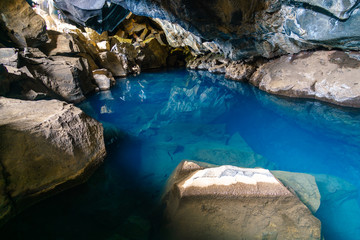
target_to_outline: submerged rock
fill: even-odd
[[[166,216],[168,220],[165,228],[171,239],[239,239],[239,235],[245,239],[321,239],[321,223],[300,200],[278,181],[268,170],[241,168],[231,166],[209,167],[190,161],[183,161],[176,169],[170,178],[164,199],[166,206]]]
[[[358,77],[360,73],[360,54],[356,52],[326,51],[317,51],[315,52],[304,52],[294,55],[282,56],[282,57],[271,61],[261,66],[253,75],[250,81],[253,85],[257,86],[262,90],[275,94],[291,97],[304,98],[312,98],[344,106],[356,107],[360,107],[360,81]]]
[[[4,199],[0,203],[0,223],[4,223],[8,218],[19,212],[36,201],[85,181],[102,162],[106,154],[103,135],[103,129],[100,123],[84,114],[80,109],[70,104],[56,100],[46,101],[24,101],[0,97],[0,147],[0,199]]]
[[[279,171],[271,171],[271,173],[285,185],[285,186],[294,191],[294,192],[307,207],[314,213],[319,209],[320,205],[320,195],[318,187],[315,180],[315,177],[309,174],[302,173],[298,173]]]
[[[322,198],[320,207],[317,213],[318,216],[324,216],[322,222],[323,226],[327,229],[325,238],[344,239],[353,239],[360,236],[360,222],[359,218],[360,212],[360,208],[358,200],[359,197],[358,192],[358,188],[345,180],[334,176],[322,174],[314,174]]]

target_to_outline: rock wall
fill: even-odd
[[[296,53],[302,50],[322,46],[331,48],[335,47],[345,49],[359,50],[360,31],[357,25],[360,15],[358,8],[360,4],[356,1],[344,1],[340,0],[325,4],[321,1],[313,0],[294,0],[284,1],[274,0],[240,1],[230,0],[222,1],[218,0],[214,1],[185,1],[181,0],[171,1],[145,0],[138,1],[128,0],[113,0],[117,3],[136,14],[169,20],[174,23],[178,23],[187,30],[207,40],[216,40],[224,54],[232,59],[248,58],[254,56],[263,56],[269,58],[278,55],[289,53]]]
[[[26,207],[43,198],[85,181],[102,162],[106,154],[102,125],[86,115],[78,108],[66,103],[55,100],[47,101],[24,101],[0,97],[0,199],[4,200],[0,202],[0,223],[4,223],[8,218],[20,212]]]

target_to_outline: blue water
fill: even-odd
[[[160,197],[168,177],[181,160],[189,159],[219,164],[229,164],[246,167],[263,167],[269,169],[309,173],[315,176],[322,197],[320,208],[315,215],[321,220],[325,239],[360,239],[360,212],[358,190],[360,186],[360,110],[344,108],[311,100],[297,100],[277,97],[261,91],[247,84],[226,80],[223,76],[197,71],[173,70],[164,72],[144,73],[138,76],[118,80],[117,85],[109,91],[97,93],[79,105],[86,113],[103,123],[105,131],[108,155],[104,164],[87,183],[53,197],[30,208],[11,221],[1,230],[0,235],[10,239],[159,239],[159,229],[161,218]]]

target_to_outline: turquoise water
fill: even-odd
[[[270,169],[314,174],[322,196],[320,208],[316,214],[322,223],[325,239],[360,239],[360,212],[358,190],[360,186],[360,110],[343,108],[316,101],[279,98],[261,91],[247,84],[225,80],[223,76],[197,71],[173,70],[168,72],[143,73],[138,76],[118,80],[117,85],[110,91],[97,93],[78,106],[90,115],[104,124],[108,155],[104,164],[87,183],[53,197],[30,208],[11,221],[0,232],[1,239],[159,239],[159,229],[161,218],[161,208],[158,203],[165,183],[172,171],[182,159],[189,159],[219,164],[229,164],[246,167],[262,167]]]

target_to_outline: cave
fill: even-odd
[[[0,239],[54,239],[189,240],[286,239],[360,239],[360,200],[359,195],[360,147],[360,5],[359,1],[277,0],[170,0],[3,0],[0,4],[0,173]]]

